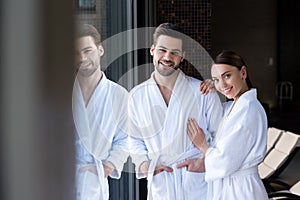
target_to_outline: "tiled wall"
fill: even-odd
[[[111,1],[107,0],[100,0],[92,1],[90,2],[94,2],[94,7],[85,9],[79,8],[79,0],[73,0],[74,19],[76,23],[86,23],[94,25],[99,31],[101,34],[102,40],[105,40],[108,36],[108,29],[107,24],[108,19],[107,15],[111,13],[107,13],[107,9],[108,3]]]
[[[161,23],[168,22],[174,23],[179,26],[184,33],[189,36],[197,42],[210,54],[211,48],[211,8],[212,10],[211,0],[188,0],[190,1],[182,0],[159,0],[157,2],[156,13],[157,25]],[[193,63],[194,67],[189,63],[184,63],[183,70],[186,74],[199,78],[200,78],[199,73],[205,78],[209,77],[209,66],[211,60],[207,58],[207,54],[201,50],[193,48],[189,50],[195,54],[191,55],[192,56],[191,60],[197,60],[196,64]],[[199,53],[201,54],[199,57]]]

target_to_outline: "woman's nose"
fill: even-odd
[[[222,78],[220,81],[220,86],[223,88],[227,86],[226,80],[225,82]]]

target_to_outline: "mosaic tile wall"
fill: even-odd
[[[157,26],[161,23],[168,22],[173,23],[179,26],[183,33],[189,36],[202,46],[204,49],[196,47],[192,47],[188,50],[189,56],[190,56],[188,60],[192,60],[193,65],[189,62],[184,62],[182,68],[185,73],[194,77],[201,79],[201,75],[204,78],[209,78],[210,71],[211,58],[206,58],[211,51],[211,8],[212,10],[211,0],[188,0],[190,1],[182,0],[158,0],[157,3],[156,12]]]
[[[93,25],[99,30],[101,34],[102,40],[105,40],[108,36],[107,18],[106,15],[108,15],[107,10],[107,5],[106,1],[101,0],[91,0],[87,1],[81,0],[83,2],[87,2],[86,5],[82,5],[82,7],[80,7],[80,0],[73,0],[74,18],[75,22],[78,23],[88,23]]]

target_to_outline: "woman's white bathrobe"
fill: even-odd
[[[152,75],[150,79],[134,88],[130,93],[129,104],[129,119],[131,120],[130,145],[131,155],[136,166],[137,175],[138,179],[143,177],[138,170],[140,164],[144,161],[150,161],[150,166],[148,176],[148,200],[163,200],[204,200],[206,197],[207,185],[204,179],[204,173],[189,172],[186,168],[177,169],[176,165],[188,159],[196,158],[202,155],[200,152],[192,143],[188,137],[186,130],[188,118],[192,118],[196,119],[205,132],[209,142],[214,136],[222,116],[222,106],[217,93],[211,93],[205,96],[199,92],[199,87],[200,81],[185,75],[180,71],[175,84],[168,107]],[[153,177],[153,170],[159,163],[173,168],[174,172],[161,172]]]
[[[240,96],[235,104],[231,101],[226,103],[223,119],[218,129],[214,143],[207,151],[205,157],[205,162],[206,170],[205,179],[208,183],[208,189],[207,200],[264,200],[268,199],[266,192],[257,170],[258,165],[263,159],[266,151],[267,129],[267,119],[264,109],[257,99],[256,89],[251,89]]]
[[[91,97],[87,106],[85,106],[79,83],[76,78],[73,91],[73,114],[76,130],[76,170],[76,200],[107,200],[109,196],[108,180],[104,177],[103,163],[109,161],[115,166],[115,169],[110,176],[114,178],[120,178],[121,172],[129,154],[128,152],[127,131],[127,105],[128,93],[125,89],[113,82],[107,79],[103,72],[102,78]],[[79,169],[89,165],[96,165],[98,176],[88,171],[83,171]]]

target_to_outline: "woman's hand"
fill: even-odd
[[[207,79],[203,81],[201,81],[200,86],[200,91],[201,93],[206,95],[207,94],[211,91],[215,92],[216,90],[214,86],[214,84],[212,80],[211,79]]]
[[[199,127],[197,122],[193,119],[189,119],[188,121],[187,128],[187,133],[189,137],[193,143],[201,152],[205,154],[208,148],[208,144],[207,146],[205,135],[202,129]]]
[[[187,160],[184,162],[177,165],[177,168],[187,167],[187,171],[192,172],[199,172],[197,173],[205,172],[205,158],[203,157],[199,157],[201,158]]]

